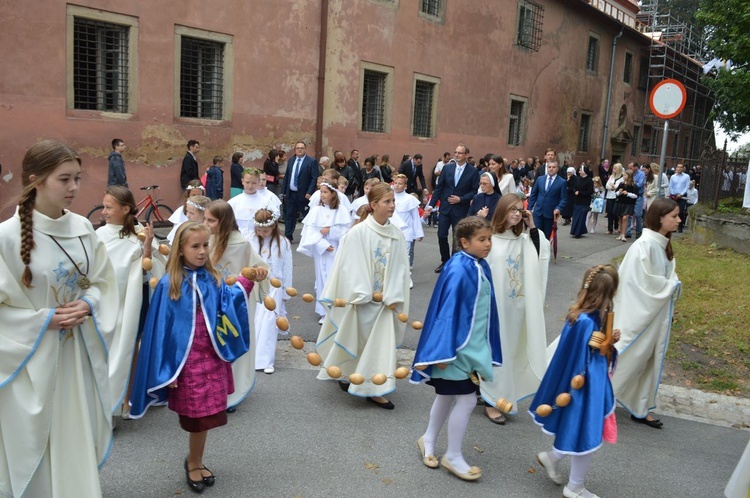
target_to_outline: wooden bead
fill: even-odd
[[[276,318],[276,325],[278,329],[285,332],[288,331],[289,327],[289,322],[287,318],[282,316],[280,316]]]
[[[282,284],[280,279],[276,278],[272,278],[270,279],[270,283],[273,287],[277,288],[280,288]]]
[[[307,354],[307,359],[310,364],[314,366],[318,366],[322,363],[322,359],[319,354],[315,353],[316,352],[312,352]]]
[[[383,294],[380,292],[374,292],[372,295],[372,300],[375,302],[382,302],[383,298]]]
[[[341,377],[342,373],[341,369],[337,366],[334,365],[332,366],[327,367],[326,372],[329,376],[330,377],[336,379]]]
[[[414,367],[416,370],[423,371],[429,366],[427,365],[421,364],[423,365],[417,365]]]
[[[535,413],[541,417],[545,417],[549,416],[552,412],[552,407],[547,404],[543,404],[538,406]]]
[[[290,342],[293,348],[299,350],[303,349],[304,345],[304,340],[299,336],[295,335],[290,338]]]
[[[241,275],[249,280],[256,280],[257,276],[257,272],[255,268],[247,267],[246,267],[241,270]]]
[[[387,376],[385,374],[381,373],[376,373],[372,378],[372,382],[376,385],[380,385],[384,384],[387,380]]]
[[[155,278],[157,277],[153,277],[149,279],[149,284],[151,288],[155,288],[158,285],[159,279]]]
[[[403,366],[399,367],[395,370],[394,375],[397,379],[402,379],[406,378],[409,374],[411,370],[407,367]]]
[[[423,327],[423,323],[420,321],[413,321],[412,324],[412,328],[416,330],[421,330]]]
[[[225,282],[228,286],[232,286],[236,283],[237,279],[237,277],[235,276],[231,276],[231,275],[225,278]]]
[[[165,244],[160,244],[158,247],[158,249],[161,254],[166,256],[170,254],[171,251],[169,246]]]
[[[571,400],[571,397],[569,393],[560,393],[556,398],[556,405],[559,407],[564,407],[568,406]]]
[[[400,322],[405,323],[408,321],[408,316],[404,313],[399,313],[397,316],[397,318]]]
[[[293,287],[287,287],[286,290],[287,295],[291,296],[289,297],[294,297],[298,295],[298,291]]]
[[[572,388],[577,390],[581,389],[584,385],[585,383],[585,379],[583,375],[579,374],[575,376],[574,376],[571,382],[571,384]]]
[[[276,302],[273,297],[267,295],[264,299],[264,304],[266,308],[270,311],[274,311],[276,308]]]
[[[387,306],[390,310],[396,310],[396,303],[393,303]]]
[[[358,373],[352,373],[349,377],[349,382],[354,385],[360,385],[364,383],[365,379],[363,375]]]
[[[137,238],[142,242],[144,242],[146,239],[146,234],[142,231],[137,234]]]
[[[153,267],[153,263],[151,259],[146,257],[145,257],[143,258],[142,259],[142,269],[146,271],[150,271]]]
[[[345,307],[347,303],[345,299],[340,298],[336,298],[335,300],[334,298],[334,307]]]
[[[316,299],[311,294],[307,293],[305,294],[303,294],[302,298],[304,302],[311,303]]]
[[[501,411],[505,413],[509,413],[512,411],[513,405],[511,402],[504,398],[498,398],[495,404],[496,408]]]

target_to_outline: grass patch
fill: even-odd
[[[750,255],[739,254],[731,250],[698,244],[685,237],[673,241],[678,275],[683,284],[682,295],[676,306],[669,350],[667,357],[679,370],[677,377],[685,376],[694,384],[709,390],[750,397],[750,362],[746,359],[750,348],[750,329],[747,324],[747,319],[750,314]]]

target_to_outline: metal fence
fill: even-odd
[[[695,176],[695,167],[691,176],[695,179],[699,192],[699,201],[717,209],[720,202],[733,204],[736,200],[741,206],[747,177],[748,165],[750,161],[749,157],[729,154],[717,149],[712,155],[704,156],[704,160],[698,180]]]

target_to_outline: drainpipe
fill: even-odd
[[[605,108],[605,118],[603,130],[603,134],[601,152],[601,157],[605,157],[606,147],[608,137],[610,114],[610,108],[612,97],[612,90],[614,74],[616,50],[617,41],[623,34],[624,30],[624,26],[622,26],[619,34],[614,37],[612,45],[612,50],[610,71],[606,105]]]
[[[320,24],[321,30],[319,44],[319,64],[318,87],[317,103],[316,122],[316,136],[315,141],[316,155],[319,159],[323,153],[323,127],[324,107],[325,85],[327,42],[327,32],[329,5],[329,0],[321,0]]]

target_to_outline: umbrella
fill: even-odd
[[[557,218],[555,218],[553,222],[551,231],[550,236],[550,242],[552,246],[554,258],[556,264],[558,246],[557,225]]]

